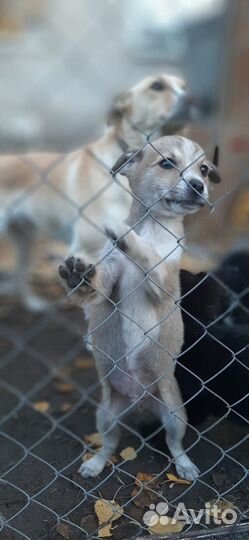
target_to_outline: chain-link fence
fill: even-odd
[[[7,239],[2,242],[2,300],[0,312],[1,352],[1,414],[0,537],[20,539],[72,539],[112,537],[116,540],[149,535],[179,538],[247,538],[249,526],[248,448],[249,394],[249,319],[248,252],[242,243],[227,237],[227,228],[239,222],[241,236],[247,226],[247,189],[238,197],[241,178],[229,186],[224,177],[224,146],[218,131],[206,141],[202,126],[190,127],[193,99],[183,79],[158,74],[145,79],[113,101],[104,137],[78,151],[64,155],[42,154],[0,157],[1,221]],[[222,165],[218,164],[217,142],[222,150]],[[231,209],[226,222],[223,210],[224,203]],[[35,250],[39,254],[34,272]],[[182,225],[186,215],[190,223]]]

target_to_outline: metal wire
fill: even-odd
[[[97,538],[101,527],[96,525],[94,514],[94,503],[109,491],[109,500],[114,499],[123,509],[122,521],[133,525],[134,537],[148,532],[141,510],[139,520],[129,511],[145,488],[155,502],[166,502],[172,514],[182,499],[187,502],[194,491],[195,504],[201,506],[200,495],[208,490],[209,499],[231,503],[229,498],[248,478],[248,466],[233,454],[249,439],[249,434],[245,433],[237,442],[227,446],[212,440],[211,435],[214,429],[219,430],[224,419],[232,413],[248,427],[249,420],[235,408],[249,397],[249,392],[231,404],[208,385],[218,377],[223,376],[230,366],[241,367],[249,373],[249,369],[238,356],[247,350],[249,342],[234,351],[226,341],[222,341],[215,333],[218,324],[225,324],[224,320],[238,306],[247,318],[249,310],[243,303],[243,298],[248,292],[248,286],[241,292],[236,292],[213,271],[209,272],[187,291],[176,297],[157,283],[150,274],[176,250],[188,251],[188,247],[184,246],[185,235],[180,237],[166,229],[175,241],[175,247],[156,264],[146,270],[129,256],[125,255],[141,272],[141,280],[136,287],[116,302],[94,287],[94,291],[112,304],[113,312],[87,334],[86,339],[91,342],[91,338],[116,313],[136,326],[143,336],[129,351],[130,356],[146,342],[157,347],[173,360],[172,366],[163,372],[148,385],[136,381],[141,389],[141,396],[127,406],[126,412],[132,414],[146,396],[165,406],[161,398],[153,394],[153,386],[180,365],[186,374],[191,375],[200,383],[200,388],[174,411],[175,415],[204,391],[224,405],[226,412],[206,426],[196,427],[187,421],[188,428],[194,436],[194,441],[184,445],[188,453],[194,450],[198,462],[198,449],[202,443],[215,452],[214,462],[202,470],[199,477],[182,491],[163,492],[159,483],[168,471],[174,472],[174,459],[154,444],[153,439],[160,434],[165,426],[154,426],[149,435],[145,435],[123,419],[123,413],[112,417],[125,431],[121,445],[126,446],[125,440],[134,437],[137,457],[132,468],[125,458],[114,464],[109,459],[109,465],[99,477],[86,482],[76,473],[82,456],[88,451],[95,455],[96,450],[84,441],[84,416],[88,413],[80,409],[85,406],[95,409],[98,405],[98,394],[101,382],[108,380],[114,371],[131,379],[136,380],[122,368],[123,355],[117,360],[92,344],[93,352],[99,352],[109,360],[112,367],[100,382],[95,374],[94,381],[84,386],[68,373],[63,377],[63,381],[74,386],[77,397],[70,409],[58,418],[50,412],[36,412],[36,422],[46,426],[30,445],[25,444],[15,435],[11,435],[11,422],[17,422],[25,408],[27,421],[31,421],[37,396],[48,395],[47,390],[62,369],[71,366],[78,355],[82,355],[83,344],[73,323],[63,310],[64,296],[54,302],[46,313],[37,318],[33,317],[27,328],[20,330],[2,321],[0,327],[1,337],[11,345],[11,349],[2,355],[0,367],[3,375],[0,385],[2,390],[14,398],[15,402],[11,409],[2,415],[0,435],[4,444],[12,446],[19,452],[19,457],[5,465],[0,477],[0,483],[5,491],[12,489],[14,494],[22,496],[20,507],[12,512],[7,509],[12,505],[0,501],[0,531],[16,538],[31,540],[36,537],[30,532],[25,532],[27,511],[38,509],[43,511],[44,528],[39,532],[39,538],[49,538],[50,531],[56,533],[57,524],[63,524],[70,528],[70,537]],[[116,176],[120,169],[111,174],[105,185],[90,199],[79,205],[62,189],[54,186],[49,175],[65,160],[67,156],[59,156],[45,169],[38,167],[31,157],[20,157],[39,178],[31,187],[26,189],[2,211],[2,216],[10,218],[44,184],[75,212],[72,222],[73,226],[80,220],[89,224],[98,232],[105,234],[104,230],[85,214],[86,209],[116,183],[123,192],[128,191]],[[128,316],[122,308],[122,303],[135,293],[147,281],[151,282],[174,302],[174,307],[158,322],[147,328]],[[153,336],[153,331],[168,319],[176,310],[189,317],[202,331],[201,336],[196,337],[189,347],[185,348],[177,357]],[[182,362],[184,354],[191,352],[206,337],[221,347],[224,352],[231,354],[231,359],[213,375],[203,379]],[[230,301],[210,322],[204,322],[183,306],[183,302],[192,293],[197,292],[208,279],[223,289]],[[34,340],[45,334],[55,322],[60,325],[62,333],[72,331],[76,342],[60,355],[59,362],[51,362],[43,350],[33,345]],[[29,356],[33,363],[41,367],[43,374],[30,390],[24,391],[15,384],[9,382],[5,375],[15,370],[20,353]],[[50,447],[53,443],[52,435],[62,435],[75,444],[75,449],[63,467],[47,460],[42,443]],[[25,476],[19,481],[20,474],[25,473],[25,461],[31,458],[46,467],[52,478],[38,486],[33,495],[25,488]],[[58,480],[77,492],[77,498],[64,510],[56,510],[44,501],[53,487],[56,491]],[[165,228],[151,212],[156,203],[166,195],[164,194],[146,209],[143,216],[111,245],[107,254],[100,255],[94,266],[97,272],[100,264],[119,248],[119,243],[148,216],[158,224]],[[230,487],[218,488],[211,480],[211,476],[225,461],[237,471],[237,478]],[[125,501],[121,496],[122,491],[134,485],[138,471],[154,473],[153,467],[157,460],[160,465],[160,472],[154,474],[153,479],[145,481],[134,494],[130,492]],[[148,133],[143,132],[139,126],[132,126],[144,135],[146,142],[138,151],[151,147],[160,157],[167,158],[160,153],[151,139],[157,128]],[[91,514],[94,526],[90,532],[74,513],[80,509],[82,516]],[[233,501],[237,514],[237,524],[248,521],[248,513]],[[226,192],[213,202],[207,201],[210,210],[217,209],[225,197],[232,197],[233,192]],[[202,153],[182,171],[176,167],[176,179],[174,187],[181,181],[183,173],[201,158]],[[146,470],[143,455],[144,450],[154,459],[151,470]],[[89,150],[92,159],[106,172],[109,168],[98,156]],[[184,528],[184,533],[197,530],[193,518]],[[74,418],[79,412],[81,417],[79,429],[73,429]],[[71,299],[85,281],[84,276],[81,281],[69,294]],[[197,528],[208,529],[209,525],[201,523]],[[144,207],[144,203],[130,193]],[[64,498],[60,490],[59,497]],[[248,486],[246,492],[248,503]]]

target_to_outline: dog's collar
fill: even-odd
[[[109,168],[104,161],[95,154],[91,149],[92,148],[87,147],[86,150],[87,153],[96,161],[102,166],[109,171]],[[117,138],[117,141],[118,145],[124,154],[129,148],[128,144],[122,139],[121,138]]]
[[[118,138],[117,141],[120,148],[123,152],[125,152],[129,149],[129,145],[121,138]]]

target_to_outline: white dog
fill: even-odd
[[[134,196],[127,224],[109,231],[109,235],[115,243],[108,241],[95,267],[85,259],[70,257],[59,269],[63,284],[87,310],[94,355],[102,388],[102,400],[97,415],[97,427],[102,436],[103,445],[99,453],[81,465],[80,472],[85,477],[99,475],[118,445],[120,435],[119,424],[128,410],[134,410],[135,405],[142,404],[160,418],[166,429],[166,442],[174,460],[177,472],[183,478],[194,481],[199,471],[184,451],[182,443],[187,423],[187,418],[174,372],[176,361],[183,344],[183,327],[181,310],[177,302],[180,297],[180,281],[179,276],[181,252],[180,240],[184,238],[183,217],[197,211],[205,204],[208,197],[209,180],[216,182],[220,181],[216,166],[207,160],[202,149],[197,143],[180,136],[162,137],[141,151],[128,152],[116,163],[114,170],[128,176],[131,190]]]

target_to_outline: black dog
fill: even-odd
[[[230,419],[249,425],[249,296],[248,292],[249,274],[249,255],[242,253],[231,257],[221,265],[219,269],[211,275],[203,273],[195,275],[185,271],[181,272],[182,299],[181,304],[185,330],[185,339],[182,353],[177,362],[176,374],[191,424],[197,425],[206,419],[209,414],[221,417],[226,414]]]

